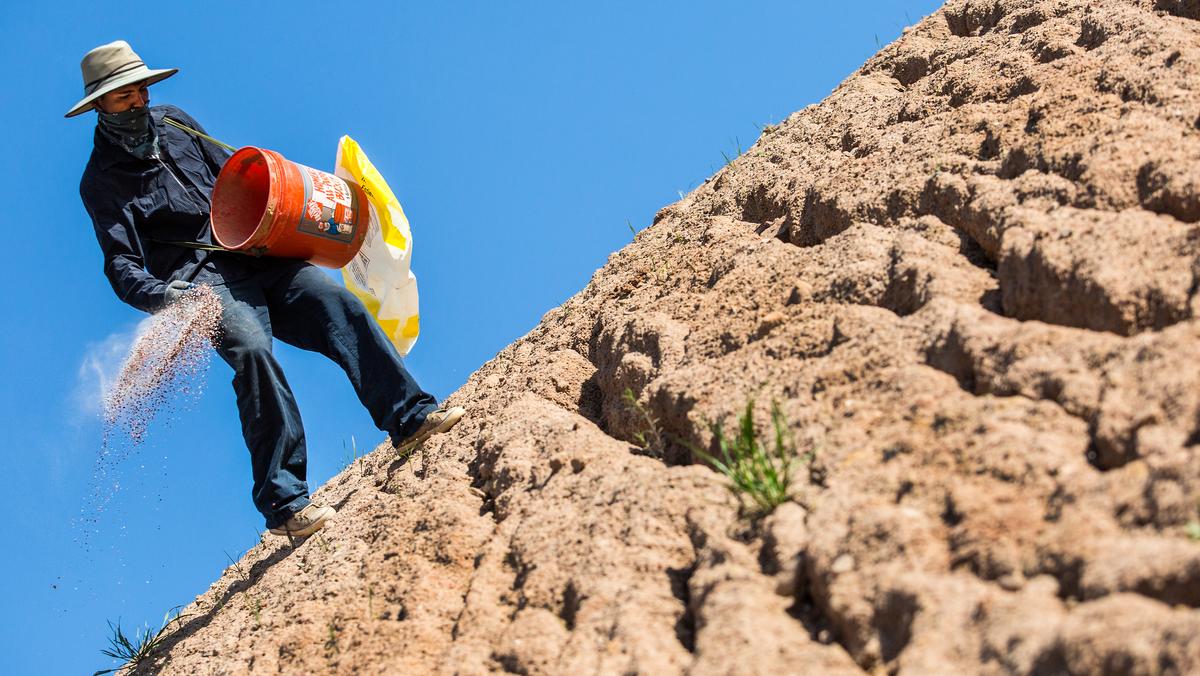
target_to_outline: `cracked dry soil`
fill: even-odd
[[[317,493],[341,512],[325,531],[293,550],[277,540],[263,541],[192,604],[150,669],[171,673],[694,673],[1197,673],[1200,667],[1200,545],[1185,534],[1200,517],[1200,191],[1200,7],[1192,0],[953,0],[877,54],[822,102],[793,114],[610,258],[587,287],[474,374],[448,402],[469,408],[469,418],[405,463],[386,446],[349,467]],[[777,400],[802,447],[817,449],[820,472],[793,487],[793,499],[759,523],[744,518],[719,475],[696,463],[679,440],[711,444],[706,420],[731,419],[753,396],[762,423]],[[620,401],[627,387],[660,422],[668,446],[654,458],[636,447],[641,418]]]

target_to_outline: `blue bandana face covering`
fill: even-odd
[[[98,128],[104,136],[136,157],[143,159],[152,159],[158,156],[157,134],[153,126],[148,106],[115,113],[98,112]]]

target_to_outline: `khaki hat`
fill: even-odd
[[[73,117],[94,108],[95,101],[103,95],[126,85],[144,81],[148,85],[162,80],[176,73],[178,69],[153,70],[148,68],[126,41],[118,40],[98,47],[86,53],[81,63],[84,86],[85,97],[64,115],[67,117]]]

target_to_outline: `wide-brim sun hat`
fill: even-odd
[[[127,85],[144,81],[148,85],[158,82],[176,73],[179,69],[149,69],[125,40],[118,40],[95,48],[86,54],[81,63],[85,96],[64,115],[69,118],[93,109],[97,100],[105,94]]]

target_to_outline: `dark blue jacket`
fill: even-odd
[[[209,219],[211,195],[218,173],[230,154],[215,145],[169,125],[161,120],[165,115],[196,130],[205,131],[194,119],[175,106],[163,105],[149,109],[159,138],[160,158],[140,160],[95,131],[94,148],[80,183],[80,194],[93,223],[104,258],[104,272],[120,300],[148,313],[163,307],[167,283],[174,280],[203,281],[223,264],[237,264],[229,259],[236,254],[206,251],[165,243],[185,241],[213,244]]]

